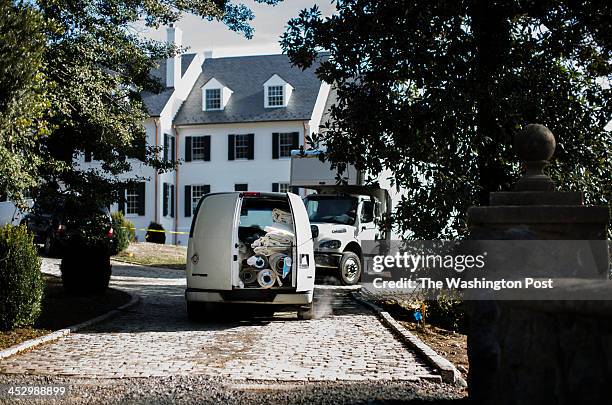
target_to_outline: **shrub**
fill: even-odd
[[[160,244],[165,244],[166,240],[165,232],[154,232],[157,231],[164,231],[163,225],[153,222],[151,222],[148,227],[148,230],[144,239],[148,242]]]
[[[111,250],[111,255],[115,255],[128,248],[130,242],[132,242],[135,238],[135,232],[134,225],[131,221],[126,220],[122,212],[116,212],[111,215],[112,219],[113,234],[113,238]]]
[[[24,226],[16,227],[9,225],[0,228],[0,330],[8,330],[19,327],[30,326],[34,323],[40,314],[41,304],[44,288],[44,283],[40,269],[40,260],[33,242],[33,237]]]
[[[136,230],[135,225],[132,221],[126,220],[125,219],[124,223],[128,231],[128,239],[130,243],[136,241]]]
[[[467,333],[467,320],[464,303],[458,294],[448,293],[442,293],[434,300],[430,300],[426,301],[427,322],[442,328],[462,333]]]

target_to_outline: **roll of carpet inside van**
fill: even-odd
[[[251,284],[256,282],[257,280],[257,272],[254,268],[248,267],[241,269],[239,276],[242,281],[246,284]]]
[[[271,288],[275,283],[277,277],[275,272],[273,270],[269,269],[263,269],[258,272],[257,276],[257,280],[259,284],[262,288]]]
[[[268,268],[269,262],[268,264],[268,260],[264,255],[258,254],[247,259],[247,264],[259,270],[263,269]]]
[[[286,256],[287,258],[287,255],[282,253],[274,253],[269,257],[269,261],[270,267],[274,270],[279,274],[283,274],[284,260]]]

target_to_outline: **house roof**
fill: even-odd
[[[307,120],[311,117],[321,83],[314,72],[319,65],[318,61],[304,71],[296,67],[292,67],[289,58],[285,55],[264,55],[256,56],[215,58],[205,60],[202,66],[202,72],[176,116],[174,121],[177,125],[272,121]],[[264,108],[264,89],[263,85],[275,72],[294,88],[287,107],[277,108]],[[201,87],[208,82],[211,78],[215,78],[234,91],[223,111],[203,111]]]
[[[167,88],[166,86],[160,93],[144,92],[142,94],[142,98],[150,116],[159,116],[161,112],[174,92],[174,87]],[[151,70],[151,75],[159,79],[164,85],[166,80],[166,60],[160,62],[158,67]],[[196,55],[195,53],[181,55],[181,77],[184,76],[188,68]]]
[[[324,108],[321,120],[319,125],[323,125],[327,122],[332,122],[331,111],[331,107],[337,102],[338,96],[336,87],[331,86]]]

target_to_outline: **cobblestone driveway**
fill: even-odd
[[[109,378],[184,375],[198,375],[227,378],[232,380],[321,381],[394,380],[439,379],[437,375],[389,332],[373,314],[350,298],[350,290],[323,286],[316,289],[316,310],[321,317],[310,321],[298,321],[294,313],[278,313],[272,318],[224,323],[194,324],[187,319],[183,295],[186,281],[180,271],[114,264],[112,286],[138,293],[143,299],[138,306],[116,318],[31,351],[0,361],[0,372],[10,374],[34,374]],[[46,272],[58,272],[56,259],[43,259]]]

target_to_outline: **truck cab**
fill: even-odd
[[[380,239],[380,232],[378,226],[376,207],[379,203],[374,196],[338,193],[330,191],[321,193],[311,194],[305,197],[304,201],[311,225],[315,255],[315,261],[318,267],[333,269],[339,269],[338,276],[342,283],[348,285],[356,284],[360,279],[362,268],[362,260],[361,241],[366,240]]]
[[[364,185],[359,172],[349,165],[343,178],[338,178],[336,173],[329,164],[318,159],[319,151],[313,151],[305,154],[296,150],[292,154],[291,177],[291,186],[304,188],[312,192],[304,197],[304,202],[312,228],[316,267],[334,270],[337,277],[344,285],[354,285],[360,281],[363,267],[362,241],[369,240],[386,239],[390,237],[389,232],[382,228],[384,214],[390,211],[391,201],[388,191],[374,184]]]
[[[291,193],[229,192],[206,194],[199,202],[193,219],[189,237],[186,268],[187,284],[185,295],[189,318],[196,320],[202,319],[213,305],[227,303],[256,305],[270,308],[287,307],[297,310],[299,319],[312,318],[312,304],[315,274],[315,268],[311,229],[303,202],[299,196]]]

